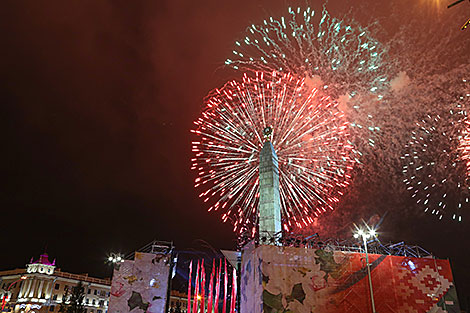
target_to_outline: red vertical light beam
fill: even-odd
[[[236,298],[237,292],[237,275],[236,270],[237,269],[233,268],[232,283],[232,287],[231,304],[231,308],[230,313],[235,313]]]
[[[191,313],[192,312],[191,299],[191,289],[192,271],[192,259],[189,266],[189,272],[188,289],[188,297],[187,312]]]
[[[198,309],[198,302],[199,284],[199,278],[200,264],[198,260],[197,270],[196,272],[195,287],[195,291],[193,303],[193,313],[197,313]]]
[[[201,271],[201,298],[200,311],[201,313],[205,312],[205,272],[204,263],[204,259],[202,260]]]
[[[222,262],[220,259],[219,266],[217,272],[218,272],[217,276],[216,285],[216,291],[214,305],[214,312],[217,313],[218,313],[219,305],[220,286],[221,274]]]
[[[213,260],[212,271],[210,276],[209,287],[208,303],[208,307],[207,311],[208,313],[212,313],[213,299],[213,283],[215,272],[215,260]]]
[[[224,298],[223,309],[223,313],[226,313],[226,309],[227,295],[228,297],[227,292],[228,287],[227,264],[226,259],[224,259]]]

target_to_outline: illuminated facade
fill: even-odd
[[[106,313],[108,308],[110,285],[110,280],[90,277],[86,274],[79,275],[63,272],[56,268],[55,261],[50,262],[47,254],[44,254],[36,261],[31,260],[25,269],[18,269],[7,271],[0,271],[0,299],[4,300],[4,308],[2,312],[23,313],[48,312],[58,312],[60,305],[64,299],[64,295],[74,287],[81,281],[85,289],[84,305],[87,313]]]
[[[187,311],[188,297],[186,293],[184,293],[174,290],[171,291],[169,310],[170,313],[187,313]]]

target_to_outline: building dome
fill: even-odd
[[[37,261],[33,261],[33,258],[31,259],[30,264],[27,264],[27,272],[30,273],[39,273],[43,274],[52,275],[54,271],[55,267],[55,258],[52,263],[49,261],[49,257],[47,253],[42,253]]]

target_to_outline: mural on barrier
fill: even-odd
[[[167,294],[170,265],[170,255],[160,254],[142,253],[136,252],[134,260],[125,260],[117,266],[114,270],[111,288],[109,308],[109,312],[118,313],[130,312],[137,313],[141,312],[158,313],[164,312],[165,308]]]
[[[241,311],[256,313],[295,313],[342,312],[371,312],[371,303],[365,258],[365,254],[359,253],[288,247],[246,245],[242,257],[241,290]],[[449,261],[430,258],[414,258],[397,256],[370,254],[371,273],[376,311],[382,313],[391,312],[460,312]]]

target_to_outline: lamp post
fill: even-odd
[[[125,258],[121,253],[109,253],[107,257],[105,263],[111,267],[111,277],[113,274],[114,269],[119,270],[120,268],[121,263],[123,263]]]
[[[124,257],[121,254],[117,253],[112,253],[108,256],[107,260],[109,263],[115,265],[120,263],[124,261]]]
[[[372,311],[374,313],[376,313],[374,298],[373,293],[373,289],[371,275],[369,259],[368,252],[367,243],[367,239],[377,236],[376,231],[372,228],[371,228],[366,224],[364,223],[366,227],[366,229],[365,230],[361,228],[356,227],[356,231],[353,236],[357,239],[360,237],[362,238],[365,250],[366,258],[366,264],[368,275],[368,279],[370,292]]]
[[[5,294],[3,295],[2,302],[1,310],[3,311],[3,310],[5,306],[6,302],[7,291],[8,293],[9,291],[14,284],[22,280],[28,279],[27,278],[27,276],[23,276],[25,275],[22,276],[17,280],[11,283],[7,289]]]

